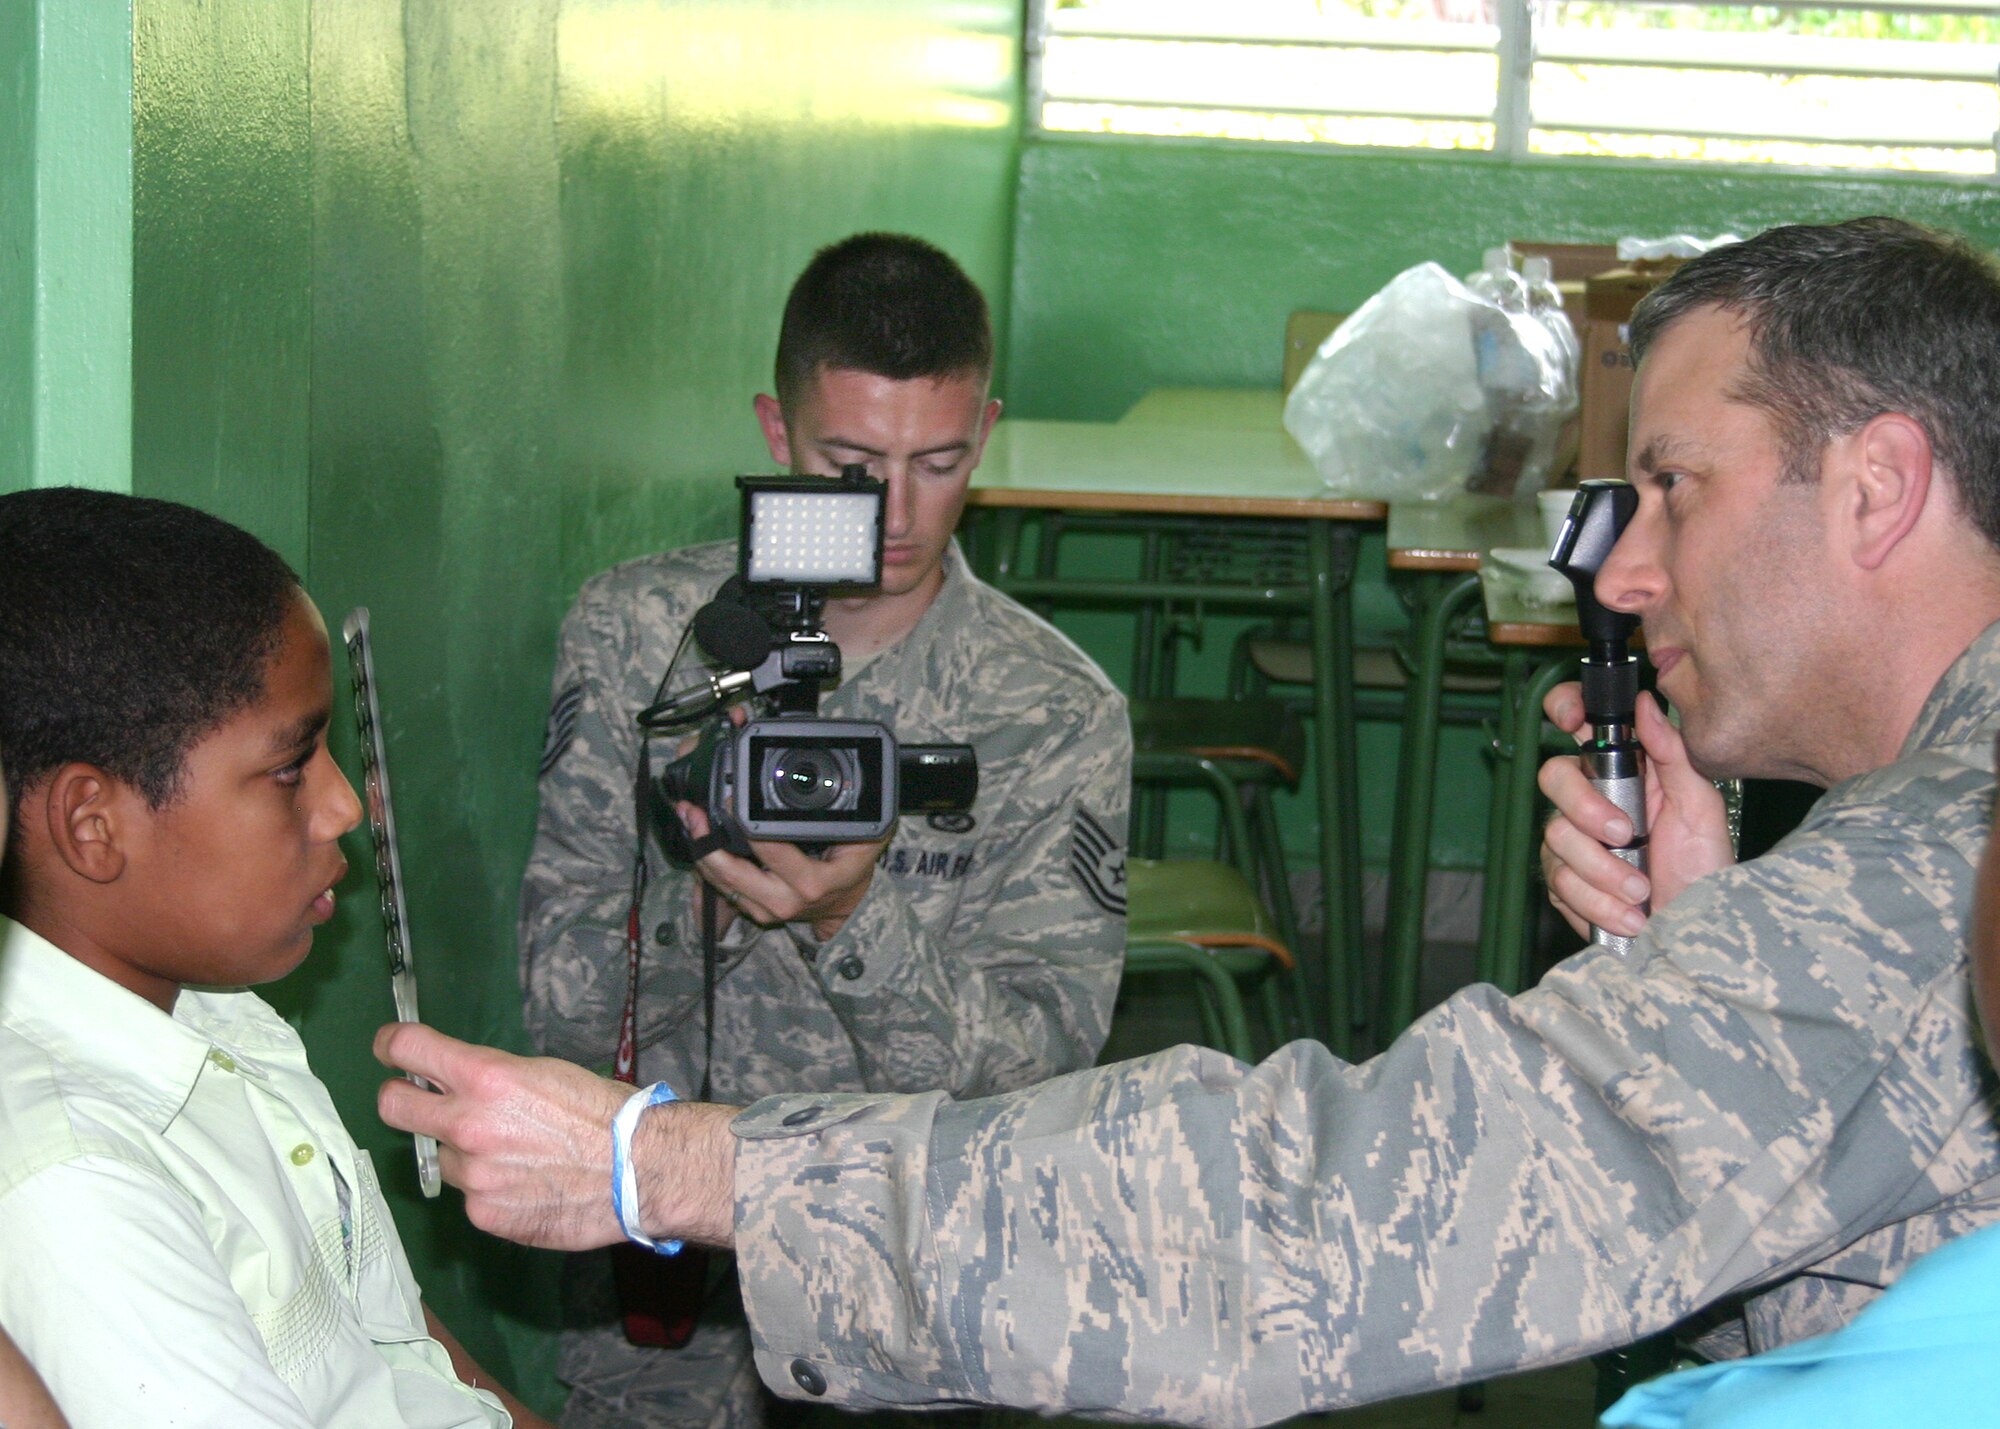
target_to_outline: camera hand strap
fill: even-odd
[[[614,1062],[614,1079],[637,1086],[636,1069],[637,1010],[642,942],[642,909],[648,878],[644,833],[648,791],[651,787],[650,742],[642,736],[635,791],[635,823],[641,832],[635,845],[631,877],[631,891],[625,934],[627,984]]]
[[[718,939],[718,913],[719,891],[697,875],[700,897],[702,932],[704,1008],[704,1063],[701,1087],[697,1099],[705,1102],[711,1100],[711,1076],[714,1054],[715,1016],[719,958]]]
[[[613,1074],[616,1079],[636,1086],[637,1011],[643,939],[643,901],[649,878],[643,833],[635,849],[625,940],[627,983]],[[719,951],[717,892],[697,874],[702,940],[704,1013],[704,1070],[697,1100],[706,1101],[710,1096]],[[637,822],[643,830],[647,796],[652,784],[650,764],[651,741],[642,738],[635,796]],[[725,845],[714,829],[703,838],[689,843],[696,860]]]

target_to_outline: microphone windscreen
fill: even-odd
[[[751,669],[762,663],[775,646],[776,641],[766,621],[754,611],[719,594],[717,599],[711,601],[695,613],[692,623],[694,637],[702,650],[711,660],[735,670]]]

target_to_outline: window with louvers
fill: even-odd
[[[1847,3],[1728,5],[1628,0],[1036,0],[1029,20],[1028,63],[1037,120],[1046,131],[1489,152],[1511,157],[1558,156],[1993,176],[2000,110],[2000,8],[1945,0],[1905,5]]]

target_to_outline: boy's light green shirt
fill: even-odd
[[[508,1425],[508,1416],[489,1395],[460,1385],[441,1346],[427,1336],[420,1297],[367,1155],[352,1143],[292,1029],[252,992],[182,992],[171,1017],[11,921],[0,919],[0,1319],[40,1370],[75,1429],[137,1425],[433,1427]]]

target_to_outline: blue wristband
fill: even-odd
[[[631,1141],[640,1116],[649,1107],[678,1100],[677,1096],[665,1082],[657,1082],[636,1092],[621,1106],[612,1123],[612,1195],[614,1214],[627,1240],[663,1255],[676,1255],[684,1244],[680,1239],[656,1241],[644,1233],[639,1224],[639,1198],[636,1175],[631,1156]]]

